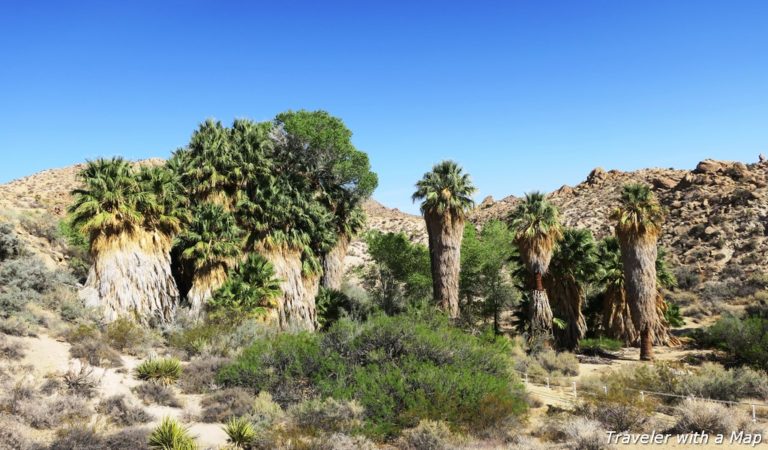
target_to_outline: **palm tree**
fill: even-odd
[[[474,205],[471,195],[476,191],[468,174],[462,173],[462,168],[454,161],[444,161],[434,166],[431,172],[426,173],[416,185],[417,189],[412,197],[413,201],[421,200],[421,211],[424,217],[428,231],[434,300],[453,318],[457,318],[459,314],[459,285],[461,245],[466,214]]]
[[[207,306],[215,319],[223,319],[228,321],[237,322],[247,317],[262,316],[268,313],[270,307],[274,306],[274,299],[281,295],[280,281],[276,276],[273,266],[265,258],[258,254],[252,252],[244,261],[229,270],[227,280],[214,293]]]
[[[599,267],[596,255],[596,245],[591,232],[587,229],[566,228],[563,232],[563,237],[555,249],[550,265],[549,272],[544,278],[544,283],[552,305],[554,316],[565,321],[565,328],[554,328],[555,339],[559,346],[572,350],[578,345],[578,341],[585,336],[587,328],[586,322],[582,309],[585,302],[587,285],[594,280]]]
[[[557,208],[545,199],[544,194],[537,192],[527,193],[524,199],[509,216],[508,220],[513,233],[522,258],[533,277],[533,286],[529,316],[531,321],[531,339],[543,339],[545,343],[549,340],[552,334],[552,325],[553,315],[543,283],[543,277],[547,272],[555,245],[562,237],[562,229]]]
[[[88,237],[93,262],[83,293],[88,303],[102,308],[107,320],[113,320],[128,314],[141,323],[159,322],[164,323],[171,320],[178,302],[178,289],[171,273],[169,252],[173,235],[179,231],[183,217],[177,180],[162,168],[135,170],[130,163],[121,158],[91,160],[79,175],[85,186],[72,192],[76,199],[70,209],[72,224]]]
[[[640,360],[653,360],[654,327],[659,320],[656,307],[657,288],[656,277],[657,242],[664,219],[664,211],[647,185],[637,184],[624,185],[619,206],[613,211],[611,218],[616,221],[615,231],[620,246],[627,298],[632,314],[632,320],[640,335]]]
[[[228,269],[234,264],[240,255],[243,242],[242,233],[237,224],[233,214],[225,210],[223,206],[209,203],[203,203],[195,208],[193,219],[189,226],[178,238],[177,246],[181,251],[182,259],[189,262],[193,268],[193,276],[191,288],[187,294],[187,301],[190,306],[190,315],[197,318],[202,310],[203,305],[211,297],[212,293],[226,281]]]
[[[599,297],[601,304],[601,321],[599,325],[605,335],[611,338],[621,340],[627,345],[640,345],[640,334],[634,324],[624,285],[624,274],[619,243],[615,237],[609,237],[602,240],[598,246],[598,260],[600,265],[597,283],[603,287],[603,291]],[[669,333],[669,325],[664,316],[668,306],[662,294],[661,288],[673,288],[676,283],[674,276],[669,270],[665,262],[663,249],[659,248],[657,252],[656,267],[657,291],[655,299],[657,320],[653,327],[654,345],[679,345],[679,340]]]

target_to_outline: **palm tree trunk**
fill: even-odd
[[[546,290],[533,289],[532,296],[530,316],[531,330],[531,340],[539,340],[547,347],[549,347],[552,335],[552,326],[553,316]]]
[[[93,256],[94,262],[85,285],[80,294],[88,306],[94,306],[102,309],[105,319],[111,322],[122,316],[128,316],[140,323],[146,325],[169,323],[173,320],[179,299],[179,293],[171,271],[170,240],[158,233],[152,233],[141,230],[133,233],[99,238],[93,245],[94,252]]]
[[[345,234],[340,234],[336,245],[327,253],[322,257],[323,273],[320,283],[322,287],[328,289],[339,290],[342,284],[344,272],[344,260],[347,254],[348,247],[350,242],[350,237]]]
[[[626,297],[626,293],[622,287],[618,286],[611,286],[605,294],[602,313],[602,326],[605,331],[606,336],[621,341],[626,345],[630,346],[639,344],[639,335],[632,320],[632,315]]]
[[[580,339],[585,336],[587,328],[586,321],[582,311],[584,300],[584,293],[578,283],[570,277],[564,278],[556,278],[549,274],[543,278],[553,311],[553,315],[564,320],[566,324],[564,329],[553,328],[553,333],[557,345],[562,348],[572,350],[576,348]]]
[[[314,331],[316,327],[316,309],[315,300],[319,287],[319,277],[315,276],[304,277],[303,272],[302,252],[298,249],[281,246],[270,250],[261,249],[260,253],[274,266],[275,275],[280,281],[281,294],[277,298],[277,316],[279,325],[282,330],[299,330]]]
[[[656,266],[657,250],[656,239],[650,236],[640,236],[634,239],[620,238],[620,242],[626,292],[634,325],[641,337],[640,356],[641,360],[651,360],[653,356],[654,329],[658,320],[656,301],[657,292],[656,283]]]
[[[433,296],[435,303],[448,313],[451,318],[457,318],[459,314],[459,288],[461,243],[463,237],[464,223],[462,219],[453,217],[449,214],[440,215],[428,213],[425,217],[429,235],[431,268],[433,277]]]
[[[213,292],[223,285],[227,278],[227,273],[224,265],[217,265],[213,267],[195,274],[193,280],[192,285],[187,295],[187,301],[190,305],[189,316],[196,320],[200,318],[204,305],[212,296]]]

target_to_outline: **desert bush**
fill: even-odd
[[[447,424],[441,421],[421,420],[417,426],[403,431],[398,443],[398,447],[404,450],[445,450],[453,447],[454,441],[454,436]]]
[[[173,330],[168,333],[168,344],[172,347],[183,351],[189,359],[195,356],[216,357],[226,357],[236,354],[256,340],[273,335],[277,332],[274,327],[257,320],[246,320],[235,323],[221,319],[217,321],[208,321]]]
[[[20,256],[23,254],[24,248],[23,242],[19,238],[15,232],[12,225],[8,223],[0,223],[0,262]]]
[[[33,443],[29,437],[28,429],[15,417],[0,413],[0,450],[31,450],[37,447]]]
[[[691,395],[695,397],[723,400],[729,400],[750,397],[765,399],[768,392],[768,377],[765,373],[746,368],[727,369],[718,364],[706,362],[699,368],[684,376],[681,376],[678,384],[677,393],[681,395]]]
[[[11,361],[16,361],[24,357],[26,348],[25,345],[20,342],[12,341],[5,336],[4,334],[0,334],[0,359],[3,359]]]
[[[224,430],[228,437],[227,442],[231,444],[236,448],[244,449],[249,448],[256,438],[257,434],[255,429],[251,423],[245,418],[230,418],[226,424]]]
[[[146,381],[151,381],[167,385],[173,384],[182,376],[183,368],[178,359],[172,358],[151,358],[144,361],[134,369],[137,378]]]
[[[217,389],[216,380],[216,375],[222,368],[232,362],[230,358],[216,357],[210,357],[208,358],[199,358],[190,362],[185,369],[184,376],[179,381],[179,387],[184,393],[191,394],[203,394]]]
[[[133,391],[139,399],[140,399],[146,404],[155,404],[178,408],[183,406],[171,388],[165,385],[152,382],[144,382],[133,388]]]
[[[96,408],[96,411],[109,417],[112,422],[119,426],[123,427],[146,423],[152,420],[152,416],[139,406],[131,404],[124,395],[115,395],[100,401]]]
[[[720,433],[729,434],[734,431],[748,431],[751,426],[751,421],[744,412],[734,408],[730,408],[720,404],[703,400],[686,399],[677,409],[676,416],[679,418],[672,431],[678,433],[701,432],[716,434]]]
[[[577,376],[579,372],[579,364],[578,360],[574,354],[566,352],[557,352],[550,350],[546,350],[535,355],[536,359],[545,370],[550,373],[558,372],[568,376]]]
[[[0,267],[0,286],[4,286],[7,288],[16,288],[23,292],[34,292],[40,294],[51,292],[59,285],[68,285],[73,286],[76,284],[74,279],[67,274],[60,271],[50,271],[38,258],[21,258],[5,261]]]
[[[689,266],[679,266],[672,271],[677,280],[677,286],[684,290],[688,290],[695,289],[701,282],[701,276],[696,268]]]
[[[123,363],[121,355],[100,338],[97,337],[91,338],[90,337],[79,340],[72,345],[69,350],[71,358],[75,358],[94,366],[111,368],[122,367]]]
[[[37,328],[34,324],[34,319],[27,316],[14,316],[6,318],[0,318],[0,333],[7,334],[13,336],[36,336]]]
[[[162,421],[150,434],[148,440],[150,449],[165,450],[196,450],[198,447],[193,438],[186,427],[182,426],[179,422],[166,416]]]
[[[87,398],[92,398],[95,394],[96,389],[100,383],[95,377],[93,368],[87,365],[82,364],[77,367],[70,367],[67,372],[62,375],[62,381],[64,386],[71,394]]]
[[[55,440],[48,448],[48,450],[70,450],[74,449],[81,450],[100,450],[104,449],[104,443],[101,435],[95,427],[84,424],[73,424],[57,431]]]
[[[53,216],[46,214],[42,214],[33,216],[26,215],[21,217],[19,221],[20,225],[31,235],[45,239],[52,244],[59,245],[63,243],[63,239],[59,231],[57,220]]]
[[[370,436],[392,436],[402,429],[415,426],[420,419],[444,420],[459,429],[472,429],[478,432],[501,423],[509,417],[523,412],[526,407],[522,387],[512,375],[512,362],[509,356],[509,346],[503,338],[489,342],[455,329],[442,317],[419,318],[415,313],[396,317],[379,316],[361,324],[342,319],[324,334],[284,334],[258,341],[244,351],[238,359],[219,373],[218,379],[223,385],[248,387],[257,392],[268,391],[282,406],[317,397],[329,397],[339,400],[357,400],[367,411],[364,431]]]
[[[601,450],[609,447],[606,437],[607,435],[606,431],[599,422],[580,417],[562,423],[562,433],[566,436],[569,448],[575,450]]]
[[[285,415],[284,411],[278,404],[274,402],[270,394],[266,391],[262,391],[255,398],[252,406],[252,410],[248,417],[251,423],[263,429],[269,428],[275,423],[281,420]]]
[[[202,413],[201,414],[201,421],[209,423],[222,423],[227,421],[231,418],[245,416],[252,412],[253,408],[254,398],[252,394],[245,389],[237,388],[231,388],[215,392],[203,398],[201,402]]]
[[[359,435],[349,435],[341,433],[336,433],[323,436],[316,441],[314,447],[318,450],[375,450],[378,448],[374,443],[363,436]]]
[[[56,396],[46,400],[38,398],[32,398],[19,401],[16,408],[18,415],[23,418],[33,427],[39,429],[46,429],[55,428],[67,422],[82,420],[87,420],[92,414],[90,407],[85,400],[77,396]]]
[[[708,329],[698,333],[695,337],[701,346],[718,348],[726,352],[737,362],[765,370],[768,370],[768,319],[757,317],[749,317],[742,319],[730,316],[722,318]]]
[[[590,401],[584,403],[576,409],[576,414],[601,423],[606,429],[621,432],[641,432],[652,417],[653,411],[653,402],[639,402],[637,398],[624,395],[620,393],[612,393],[608,395],[600,395]]]
[[[103,448],[107,450],[124,450],[128,449],[133,450],[145,450],[149,448],[148,445],[149,430],[147,428],[139,427],[129,427],[106,436],[103,441]]]
[[[358,428],[362,422],[364,415],[364,409],[355,401],[339,401],[332,398],[327,398],[323,400],[318,399],[305,401],[290,408],[288,412],[294,424],[305,430],[317,430],[329,432],[347,432]]]
[[[107,325],[105,332],[105,337],[108,344],[119,351],[128,353],[134,355],[139,355],[145,352],[150,348],[158,343],[158,338],[149,331],[127,317],[121,317]]]

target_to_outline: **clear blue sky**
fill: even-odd
[[[388,205],[414,212],[410,199],[414,182],[438,160],[452,157],[471,173],[479,190],[477,200],[579,183],[594,166],[627,170],[650,166],[690,168],[706,157],[755,161],[760,151],[768,153],[768,1],[482,1],[450,2],[380,1],[312,2],[136,1],[115,2],[3,0],[0,9],[0,182],[95,157],[119,154],[129,158],[163,157],[186,143],[196,124],[210,116],[229,123],[235,116],[265,120],[286,109],[324,109],[343,118],[354,133],[354,143],[369,154],[381,184],[374,197]]]

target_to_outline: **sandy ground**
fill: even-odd
[[[36,337],[9,337],[9,339],[23,343],[26,348],[26,354],[21,364],[32,372],[37,379],[53,373],[64,373],[71,367],[76,367],[81,363],[69,357],[69,344],[52,338],[44,333]],[[189,427],[190,431],[202,448],[218,448],[226,444],[227,437],[223,430],[223,424],[214,424],[194,422],[190,423],[183,420],[184,412],[199,412],[201,396],[184,394],[176,389],[176,394],[184,407],[176,408],[157,405],[145,405],[145,410],[156,418],[146,426],[156,426],[165,417],[176,418]],[[137,404],[143,404],[130,389],[141,383],[130,374],[142,360],[123,354],[123,369],[94,368],[93,374],[99,381],[99,394],[94,402],[101,398],[122,394]]]

